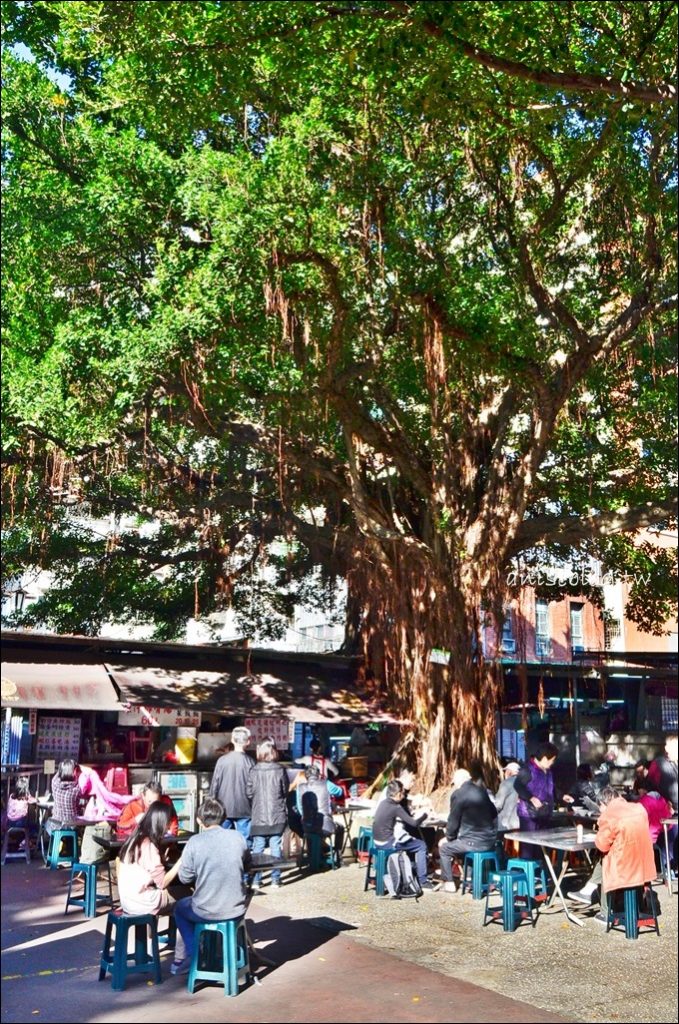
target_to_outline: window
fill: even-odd
[[[505,608],[502,634],[502,650],[506,653],[514,653],[516,645],[513,630],[513,621],[511,608]]]
[[[549,617],[549,603],[545,600],[537,600],[536,605],[535,636],[535,642],[536,656],[548,656],[551,652]]]
[[[606,617],[604,625],[604,645],[606,650],[611,650],[613,645],[613,641],[621,636],[621,625],[618,619],[611,617]]]
[[[573,652],[584,652],[583,613],[584,605],[573,603],[570,606],[570,619],[571,647]]]

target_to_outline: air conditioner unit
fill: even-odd
[[[536,655],[541,656],[551,656],[551,642],[549,638],[544,638],[536,637]]]
[[[513,639],[508,639],[502,638],[502,648],[503,652],[508,653],[515,653],[516,647],[516,641]]]
[[[584,643],[580,643],[574,642],[572,645],[572,653],[584,653],[585,650]]]

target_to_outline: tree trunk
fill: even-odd
[[[472,580],[464,581],[454,568],[443,566],[437,573],[419,557],[388,552],[391,557],[376,559],[373,548],[372,557],[361,560],[364,569],[360,583],[363,600],[362,645],[367,667],[375,673],[376,685],[391,709],[412,723],[403,738],[393,769],[406,766],[416,771],[420,790],[429,794],[438,787],[449,785],[454,769],[479,762],[489,782],[497,776],[498,760],[495,748],[495,712],[500,688],[495,666],[483,658],[480,630],[480,594]]]

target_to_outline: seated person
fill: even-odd
[[[634,793],[638,803],[644,807],[648,815],[651,840],[653,844],[657,843],[663,829],[662,820],[672,817],[672,808],[670,804],[658,791],[654,790],[647,778],[641,781],[637,780],[634,786]]]
[[[588,904],[595,902],[597,890],[600,886],[599,900],[602,909],[594,920],[605,923],[607,919],[608,899],[607,894],[613,890],[643,885],[655,878],[656,869],[647,813],[639,803],[628,802],[610,787],[606,787],[600,794],[601,813],[595,838],[595,846],[604,855],[596,865],[588,882],[579,891],[569,894],[570,898]]]
[[[36,799],[30,792],[28,776],[21,776],[16,779],[15,784],[8,797],[6,812],[6,828],[27,828],[29,821],[29,805],[36,803]]]
[[[427,816],[425,811],[416,818],[411,815],[404,805],[406,794],[403,784],[398,780],[393,780],[386,786],[386,797],[378,803],[373,823],[373,844],[377,847],[383,846],[405,851],[414,856],[417,877],[423,890],[433,891],[436,887],[427,878],[427,846],[423,839],[415,837],[408,829],[417,829]]]
[[[327,779],[322,778],[319,769],[311,764],[303,771],[304,779],[296,784],[297,803],[303,834],[316,833],[326,837],[334,836],[334,847],[336,851],[342,848],[344,833],[344,827],[333,820],[331,803],[330,799],[331,795],[343,796],[343,790]]]
[[[439,842],[439,851],[441,863],[441,872],[444,882],[444,891],[451,892],[457,891],[453,878],[453,859],[463,859],[465,853],[491,851],[495,849],[497,837],[497,811],[485,788],[482,777],[472,780],[470,772],[465,769],[458,769],[453,776],[453,787],[450,800],[450,810],[446,830],[446,837]]]
[[[569,792],[562,797],[566,804],[574,804],[592,811],[599,811],[599,798],[600,788],[595,784],[592,766],[587,763],[578,765],[576,771],[576,782]]]
[[[121,907],[124,913],[132,915],[150,914],[155,915],[174,913],[175,899],[168,893],[168,887],[178,873],[179,861],[170,869],[165,861],[161,843],[168,829],[172,813],[171,808],[160,800],[152,803],[133,833],[126,841],[121,849],[117,866],[117,881]],[[179,960],[183,959],[183,941],[178,934],[175,958]]]
[[[179,863],[179,878],[181,883],[194,883],[193,895],[176,901],[175,918],[187,953],[183,960],[176,955],[170,970],[172,974],[183,974],[189,971],[194,950],[194,923],[242,919],[246,908],[246,892],[245,877],[252,858],[245,838],[238,830],[222,828],[227,813],[220,801],[208,796],[198,808],[197,817],[200,832],[188,840]]]
[[[122,836],[128,836],[132,834],[144,817],[151,805],[156,802],[160,802],[168,806],[170,812],[167,831],[176,836],[178,832],[178,819],[174,806],[170,797],[163,794],[161,786],[156,782],[149,782],[144,787],[140,795],[129,802],[124,808],[116,825],[117,833]]]

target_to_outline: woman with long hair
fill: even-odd
[[[72,759],[64,759],[60,763],[51,783],[51,788],[54,802],[51,816],[45,824],[45,831],[50,834],[62,825],[71,822],[79,816],[81,797],[82,796],[78,780],[78,764]]]
[[[126,841],[120,851],[117,874],[119,896],[122,909],[126,914],[170,914],[174,912],[175,900],[168,891],[168,887],[178,873],[180,860],[168,870],[164,858],[161,843],[168,830],[173,810],[165,803],[156,800],[151,805],[134,832]],[[183,959],[183,942],[178,934],[176,959]]]

